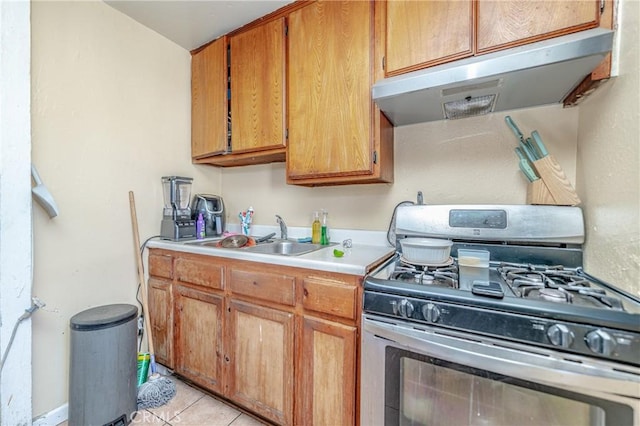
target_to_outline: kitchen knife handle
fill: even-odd
[[[519,163],[519,166],[524,175],[525,175],[530,182],[533,182],[539,179],[539,178],[533,169],[530,164],[526,159],[522,159]]]
[[[523,144],[525,140],[524,136],[510,116],[505,116],[505,120],[508,125],[514,133]]]
[[[546,157],[548,155],[548,151],[541,138],[537,130],[534,130],[531,135],[537,147],[540,152],[542,158]]]

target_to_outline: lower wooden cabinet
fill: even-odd
[[[149,316],[150,325],[154,343],[155,357],[157,362],[169,368],[173,368],[174,364],[173,351],[173,299],[172,294],[173,272],[173,256],[168,252],[156,250],[151,250],[148,259],[149,270],[148,291],[148,308],[149,312],[144,313]]]
[[[357,276],[155,249],[150,249],[149,299],[153,304],[150,310],[158,361],[174,369],[177,374],[278,425],[357,425],[358,379],[358,344],[362,277]]]
[[[150,277],[148,281],[148,297],[151,332],[153,333],[153,339],[156,363],[157,362],[170,368],[173,368],[173,327],[172,282],[169,280]]]
[[[357,380],[357,339],[358,333],[356,327],[305,316],[302,322],[302,332],[298,380],[296,398],[300,407],[296,423],[300,425],[349,425],[356,424],[355,392]]]
[[[223,392],[222,356],[223,352],[222,324],[223,296],[179,285],[176,284],[174,298],[175,334],[174,344],[175,350],[175,371],[196,383],[201,385],[214,392]]]
[[[279,424],[292,424],[293,415],[294,377],[294,314],[231,299],[228,310],[229,329],[228,368],[229,373],[228,390],[228,397],[253,411]]]

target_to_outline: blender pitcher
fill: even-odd
[[[191,217],[191,211],[189,206],[191,189],[193,178],[174,176],[162,177],[164,204],[163,213],[163,217],[161,225],[161,237],[167,239],[176,240],[190,238],[195,238],[195,222]]]

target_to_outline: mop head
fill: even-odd
[[[169,402],[176,395],[176,388],[174,383],[169,379],[158,374],[150,376],[149,380],[138,387],[137,405],[139,410],[143,409],[159,407]]]

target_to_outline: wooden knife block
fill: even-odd
[[[533,166],[540,179],[530,183],[527,190],[527,204],[558,205],[574,206],[580,204],[581,201],[577,195],[573,187],[559,164],[550,154],[541,159],[533,162]]]

